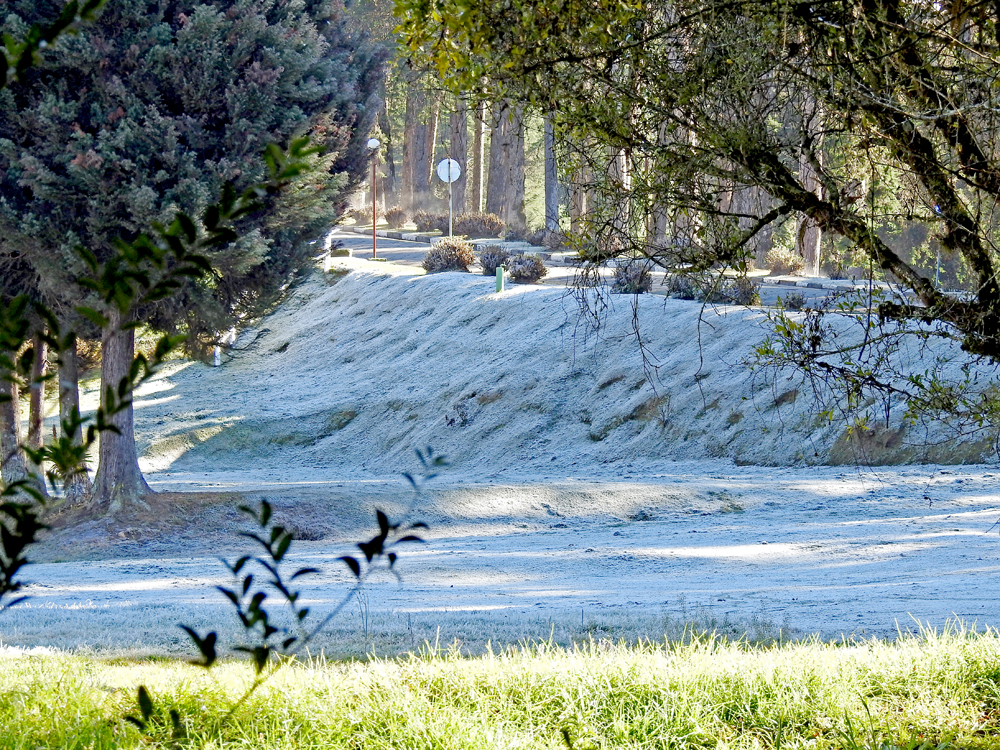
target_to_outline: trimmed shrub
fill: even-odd
[[[760,304],[759,290],[761,285],[759,281],[745,277],[736,277],[738,278],[724,280],[714,289],[710,286],[706,286],[701,299],[706,302],[747,306]]]
[[[453,230],[455,234],[464,235],[470,238],[500,237],[505,228],[505,223],[494,213],[468,212],[458,215],[453,222]],[[445,216],[445,226],[447,226],[447,216]]]
[[[454,270],[468,272],[468,268],[475,260],[472,245],[461,239],[453,237],[448,237],[434,244],[431,249],[425,256],[422,262],[422,266],[428,273]]]
[[[448,229],[448,215],[432,213],[420,210],[415,213],[413,219],[418,232],[429,232],[438,231],[446,233]]]
[[[565,234],[561,232],[552,232],[543,230],[545,232],[540,244],[552,250],[571,249],[571,242],[569,237]]]
[[[372,209],[371,205],[366,207],[351,209],[350,216],[359,224],[368,224],[372,222]],[[380,207],[378,210],[378,217],[379,219],[383,218],[383,211]]]
[[[690,300],[715,304],[755,305],[760,304],[759,290],[762,282],[745,277],[740,277],[718,281],[716,277],[704,274],[676,274],[667,278],[666,285],[669,296],[677,299]]]
[[[522,226],[512,226],[507,228],[504,237],[507,241],[518,242],[525,242],[535,246],[546,246],[546,242],[550,234],[545,228],[532,229]]]
[[[508,226],[504,234],[504,239],[511,242],[529,242],[533,232],[525,226],[515,226]]]
[[[501,267],[512,255],[502,247],[495,245],[484,246],[479,257],[479,261],[483,269],[483,275],[487,276],[491,276],[495,275],[497,268]]]
[[[398,228],[403,226],[406,222],[407,217],[404,209],[399,206],[393,206],[385,211],[385,218],[389,227],[392,228]]]
[[[791,292],[779,298],[781,304],[786,310],[797,311],[801,310],[805,307],[806,301],[804,295],[800,292],[794,291],[796,292]]]
[[[521,283],[532,283],[536,282],[546,275],[548,271],[541,259],[533,255],[517,254],[509,257],[503,264],[507,273],[513,281]]]
[[[615,270],[615,274],[611,289],[612,293],[625,294],[638,294],[651,292],[652,283],[652,275],[645,262],[630,262],[619,265]]]
[[[687,300],[698,300],[701,293],[701,286],[695,278],[689,275],[681,274],[675,274],[667,277],[665,284],[667,290],[668,296],[676,299]]]
[[[773,248],[767,253],[764,264],[770,271],[770,275],[782,275],[799,274],[804,270],[805,266],[804,259],[792,250],[787,250],[779,248]]]

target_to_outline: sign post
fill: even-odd
[[[452,183],[458,179],[462,173],[461,167],[458,162],[450,158],[446,158],[437,165],[436,172],[439,178],[448,184],[449,198],[449,236],[453,235]]]

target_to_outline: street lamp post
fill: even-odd
[[[372,229],[373,249],[372,259],[377,259],[377,242],[376,225],[377,221],[376,196],[376,153],[381,144],[378,138],[372,138],[367,141],[367,146],[372,152],[372,217],[373,225]]]

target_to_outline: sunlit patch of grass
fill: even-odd
[[[555,748],[608,748],[936,748],[944,742],[960,748],[1000,748],[1000,641],[996,632],[974,633],[956,626],[894,641],[859,641],[843,644],[813,641],[758,646],[705,636],[674,643],[625,647],[598,640],[568,650],[545,643],[505,649],[474,658],[428,649],[407,658],[346,663],[314,658],[287,666],[227,719],[229,710],[253,679],[252,669],[244,663],[226,662],[208,672],[181,662],[104,660],[84,656],[50,655],[3,658],[0,673],[0,746],[5,748],[146,747],[150,745],[123,716],[137,713],[136,688],[145,684],[161,710],[177,709],[185,731],[180,746],[220,748]],[[170,736],[165,727],[153,740],[169,747]]]

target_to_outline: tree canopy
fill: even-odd
[[[638,253],[669,269],[747,268],[755,239],[796,217],[818,224],[840,250],[895,284],[900,293],[881,298],[869,332],[851,344],[830,341],[830,328],[795,324],[779,329],[786,361],[806,369],[820,365],[854,378],[855,390],[888,385],[857,358],[875,342],[928,337],[956,340],[969,355],[1000,363],[1000,284],[997,277],[997,200],[1000,195],[999,129],[1000,12],[995,4],[901,0],[723,0],[600,2],[562,0],[542,6],[523,0],[494,3],[459,0],[396,0],[410,55],[431,56],[442,76],[461,89],[476,81],[497,96],[512,96],[550,110],[562,140],[593,171],[598,210],[590,224],[595,261],[618,253]],[[626,180],[605,165],[621,155],[630,164]]]
[[[223,2],[116,0],[77,35],[65,36],[43,51],[37,64],[0,95],[0,217],[5,252],[29,260],[49,302],[64,298],[67,279],[84,271],[76,247],[83,246],[103,260],[116,240],[133,238],[156,223],[168,224],[178,209],[196,215],[230,181],[238,191],[267,175],[261,155],[267,143],[285,143],[295,136],[308,135],[321,150],[295,188],[241,226],[240,240],[212,252],[213,274],[207,283],[194,284],[148,315],[159,328],[178,327],[203,340],[232,325],[232,317],[251,313],[287,281],[311,250],[308,245],[343,213],[347,197],[365,175],[364,139],[379,108],[376,93],[383,54],[348,32],[339,3],[254,0]],[[13,2],[3,22],[4,31],[21,38],[30,24],[57,16],[61,2]]]
[[[128,376],[133,354],[133,328],[139,321],[163,331],[185,333],[193,350],[201,349],[239,320],[259,313],[293,278],[314,251],[311,246],[343,212],[349,195],[364,177],[367,154],[364,143],[378,110],[377,92],[384,54],[348,28],[342,4],[334,0],[159,1],[115,0],[75,33],[40,45],[36,58],[0,94],[0,261],[19,274],[4,274],[4,294],[29,292],[75,328],[74,310],[84,305],[100,311],[90,318],[102,327],[102,377],[105,402]],[[307,135],[315,148],[299,159],[294,182],[284,191],[263,195],[259,211],[241,214],[230,242],[210,242],[205,251],[207,274],[193,271],[187,284],[174,273],[170,291],[123,315],[120,306],[83,291],[77,280],[112,262],[119,263],[140,235],[172,224],[175,215],[204,216],[205,224],[182,227],[192,237],[213,234],[220,212],[209,205],[221,195],[237,196],[270,173],[261,155],[267,145],[292,141]],[[103,431],[95,493],[100,505],[124,501],[149,490],[137,468],[130,403],[111,417],[114,429]],[[20,0],[11,4],[0,29],[12,39],[30,39],[34,25],[45,28],[64,11],[61,3]]]

